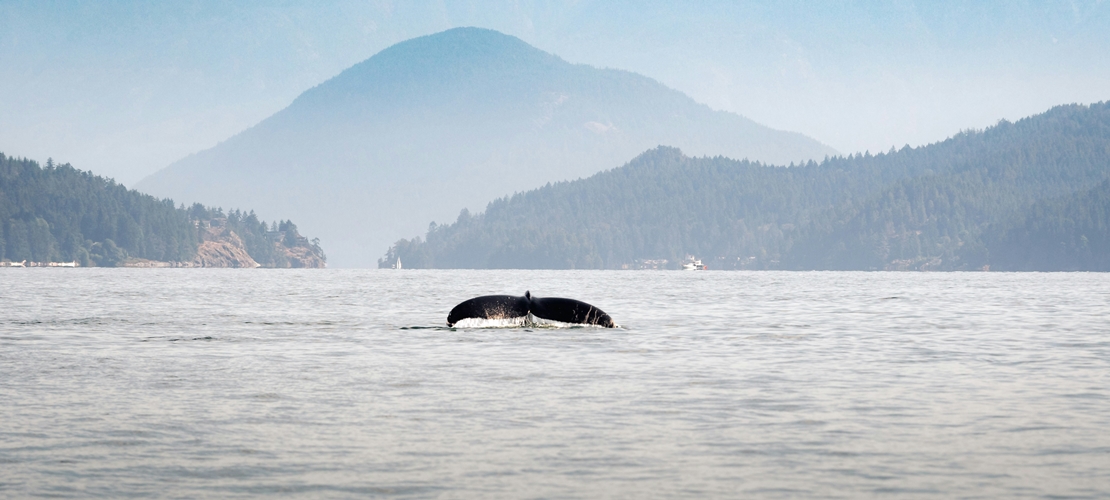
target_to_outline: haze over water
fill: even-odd
[[[0,282],[0,497],[238,496],[451,498],[652,497],[1107,497],[1110,486],[1110,275],[1098,273],[861,273],[518,271],[4,269]],[[574,297],[605,309],[621,329],[449,329],[442,326],[451,307],[470,296],[524,291],[536,295]]]

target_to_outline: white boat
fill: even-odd
[[[700,259],[697,259],[691,256],[687,256],[687,261],[683,264],[682,269],[686,271],[703,270],[707,269]]]

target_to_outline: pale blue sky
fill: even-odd
[[[648,75],[715,108],[736,112],[772,127],[803,132],[844,152],[884,150],[905,144],[918,145],[942,139],[962,129],[986,127],[1001,118],[1016,119],[1062,103],[1110,100],[1110,4],[1104,1],[864,2],[699,2],[695,7],[667,2],[558,1],[370,2],[254,1],[97,2],[0,0],[0,152],[43,160],[48,156],[130,183],[190,153],[207,148],[285,107],[296,95],[396,42],[458,26],[479,26],[503,31],[572,62],[625,69]]]

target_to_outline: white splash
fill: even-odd
[[[452,327],[457,328],[530,328],[553,329],[593,327],[598,325],[591,325],[561,322],[557,321],[538,318],[530,314],[522,317],[489,319],[479,318],[467,318],[459,321]]]

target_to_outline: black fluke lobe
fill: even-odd
[[[613,320],[603,311],[587,303],[572,299],[551,297],[552,298],[538,298],[531,295],[527,290],[524,296],[494,295],[476,297],[460,303],[451,310],[447,319],[447,326],[453,326],[460,321],[470,318],[487,319],[508,319],[525,317],[530,314],[536,318],[567,323],[596,325],[611,328],[615,327]]]

